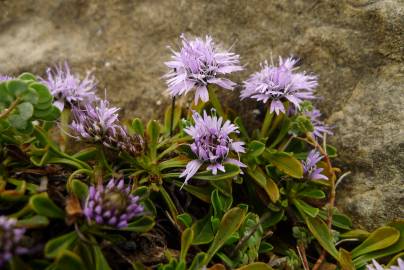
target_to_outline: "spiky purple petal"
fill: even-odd
[[[323,168],[319,168],[317,167],[317,163],[323,158],[319,152],[313,149],[309,153],[305,161],[302,161],[304,174],[305,178],[311,180],[319,180],[321,179],[328,180],[328,177],[320,173],[323,171]]]
[[[17,222],[15,219],[10,218],[6,216],[0,216],[0,267],[6,262],[10,260],[13,256],[26,253],[28,250],[19,244],[26,230],[23,228],[19,228],[16,226]]]
[[[186,168],[179,177],[185,177],[185,184],[194,175],[203,164],[207,165],[206,169],[211,171],[213,175],[220,171],[225,171],[223,164],[225,161],[241,167],[246,166],[238,160],[227,157],[232,152],[237,154],[245,152],[244,146],[244,142],[238,141],[235,142],[228,136],[232,133],[238,133],[238,128],[229,121],[223,122],[223,119],[216,116],[208,116],[205,110],[202,116],[194,111],[193,117],[195,124],[183,130],[195,140],[190,146],[197,159],[191,161],[187,164]]]
[[[284,60],[280,57],[278,66],[269,65],[265,61],[261,70],[251,75],[244,83],[244,88],[241,93],[241,98],[244,99],[248,97],[253,98],[264,103],[269,102],[269,111],[278,114],[282,112],[285,113],[284,101],[289,101],[293,107],[299,108],[300,104],[303,100],[314,99],[314,88],[318,85],[316,76],[308,75],[305,72],[299,73],[294,72],[297,59],[289,58]]]
[[[164,63],[171,70],[164,76],[167,80],[168,90],[171,96],[179,96],[187,93],[195,88],[195,105],[200,99],[205,102],[209,100],[207,88],[208,84],[215,84],[225,89],[233,90],[236,84],[230,80],[220,76],[230,73],[243,70],[239,62],[239,55],[234,53],[219,49],[215,44],[210,36],[206,36],[205,40],[198,38],[191,40],[186,39],[184,35],[181,36],[183,46],[179,52],[173,51],[172,60]]]

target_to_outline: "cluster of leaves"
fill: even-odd
[[[352,228],[351,220],[334,207],[336,181],[339,170],[331,165],[330,159],[336,156],[336,149],[326,144],[321,145],[311,136],[312,126],[308,118],[302,115],[289,116],[283,113],[276,115],[268,113],[261,129],[247,131],[240,117],[230,119],[240,130],[239,139],[246,143],[246,153],[241,156],[241,161],[248,166],[241,169],[233,164],[225,164],[225,172],[212,173],[200,170],[186,186],[179,176],[193,156],[188,144],[193,140],[183,131],[192,121],[190,109],[173,105],[166,110],[164,124],[151,120],[144,126],[140,119],[133,119],[128,131],[144,137],[145,149],[140,155],[134,156],[124,152],[114,152],[101,145],[89,145],[76,151],[62,151],[54,137],[60,112],[52,105],[53,97],[45,86],[37,82],[34,75],[23,74],[18,79],[0,82],[0,213],[18,219],[17,226],[28,229],[21,244],[31,249],[28,254],[13,257],[6,266],[12,269],[142,269],[155,268],[169,270],[196,269],[319,269],[320,265],[329,269],[363,269],[372,259],[391,258],[404,252],[404,222],[398,221],[370,232]],[[111,177],[122,178],[131,183],[131,192],[141,198],[144,214],[133,219],[126,227],[118,229],[89,223],[82,212],[91,184],[108,181]],[[304,174],[302,162],[314,147],[325,157],[318,165],[329,180],[308,180]],[[192,109],[201,111],[203,107],[208,110],[216,104],[202,103]],[[222,117],[231,118],[220,107]]]

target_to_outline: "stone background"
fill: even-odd
[[[163,95],[165,84],[161,77],[166,72],[162,62],[169,58],[168,44],[176,48],[179,34],[200,35],[210,34],[227,47],[234,45],[234,50],[242,56],[242,62],[247,64],[247,69],[236,78],[240,80],[259,67],[259,62],[271,57],[295,55],[301,58],[303,69],[319,74],[320,81],[319,94],[324,97],[318,102],[330,124],[335,125],[336,136],[330,139],[339,149],[339,164],[353,173],[340,184],[338,190],[338,204],[342,210],[352,215],[355,223],[364,227],[372,228],[394,218],[404,217],[404,47],[404,2],[400,0],[224,0],[217,1],[187,0],[99,0],[0,0],[0,73],[14,75],[26,70],[42,75],[47,66],[67,59],[76,72],[94,71],[100,82],[101,93],[108,88],[108,97],[114,105],[122,106],[125,117],[139,116],[144,119],[161,115],[162,106],[169,100]],[[224,97],[238,109],[237,93]]]

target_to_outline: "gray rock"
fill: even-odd
[[[169,51],[166,46],[178,47],[178,35],[183,32],[190,35],[202,35],[209,34],[229,48],[232,44],[247,66],[245,71],[233,78],[239,81],[260,67],[258,63],[271,57],[295,55],[302,59],[302,69],[318,73],[320,80],[319,94],[325,98],[318,101],[320,107],[329,118],[329,123],[336,124],[335,135],[330,141],[339,148],[340,161],[344,168],[352,170],[353,174],[341,183],[338,190],[338,204],[341,209],[354,217],[355,223],[370,228],[395,218],[402,217],[404,171],[403,166],[403,111],[404,2],[400,0],[339,0],[288,1],[236,0],[208,1],[196,0],[115,1],[52,0],[2,0],[0,4],[0,73],[15,74],[28,70],[42,75],[46,67],[56,62],[68,59],[76,72],[94,71],[99,80],[101,94],[107,89],[107,96],[114,104],[123,107],[122,114],[128,118],[138,116],[144,119],[161,116],[163,105],[170,101],[164,94],[165,84],[161,77],[165,72],[163,61],[169,59]],[[234,107],[239,108],[236,93],[227,93],[221,96]],[[251,117],[252,103],[243,103],[243,107]]]

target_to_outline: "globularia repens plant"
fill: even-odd
[[[239,86],[228,78],[229,74],[243,70],[237,54],[219,48],[210,37],[189,40],[182,36],[182,47],[173,53],[171,60],[165,63],[169,70],[165,77],[173,102],[166,110],[164,123],[152,120],[145,125],[137,118],[127,125],[119,120],[118,109],[96,95],[96,79],[89,73],[83,80],[72,73],[67,64],[51,68],[43,78],[26,73],[16,77],[0,77],[0,267],[7,269],[164,269],[169,270],[226,269],[404,269],[403,261],[399,259],[404,250],[404,222],[396,221],[370,232],[352,228],[351,221],[334,207],[336,184],[344,175],[330,163],[337,150],[326,143],[326,135],[332,135],[331,129],[320,120],[321,114],[311,103],[316,99],[314,92],[318,84],[316,76],[299,71],[295,58],[280,59],[277,63],[263,63],[260,71],[253,74]],[[240,99],[254,99],[262,110],[262,125],[253,130],[247,130],[243,123],[243,112],[238,114],[223,105],[218,96],[223,91],[241,89]]]

